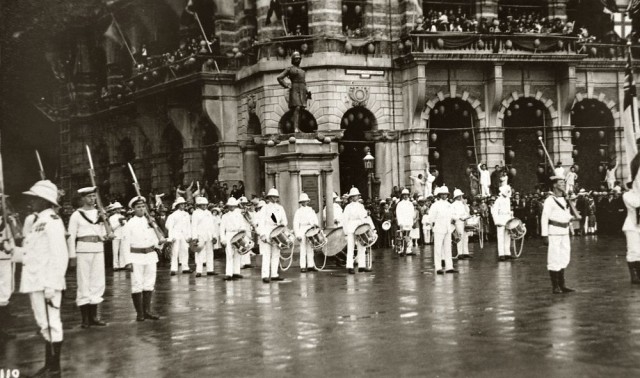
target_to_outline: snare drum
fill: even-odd
[[[250,236],[244,231],[240,231],[232,237],[230,242],[233,249],[241,255],[243,255],[251,251],[254,247],[254,243]]]
[[[295,238],[291,232],[283,225],[279,225],[273,229],[269,236],[270,243],[275,244],[281,249],[289,249],[293,247]]]
[[[514,240],[518,240],[524,237],[526,233],[526,227],[520,219],[516,218],[513,218],[506,223],[505,227],[510,236]]]
[[[377,239],[377,235],[373,231],[371,225],[367,223],[364,223],[357,227],[354,232],[355,238],[357,242],[365,247],[370,247],[375,243]]]
[[[476,215],[474,215],[466,220],[465,223],[465,230],[470,231],[475,231],[479,229],[480,221],[480,216]]]
[[[312,226],[305,234],[305,238],[306,236],[308,242],[314,250],[316,249],[320,249],[327,244],[327,239],[322,230],[317,226]]]

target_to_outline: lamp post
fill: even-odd
[[[368,152],[367,153],[363,159],[364,165],[365,170],[367,174],[368,194],[368,198],[371,199],[372,197],[372,184],[373,178],[374,164],[375,158],[370,154],[372,153]]]

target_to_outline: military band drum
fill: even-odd
[[[370,224],[373,228],[373,223],[366,210],[359,200],[361,195],[358,189],[354,187],[348,193],[349,204],[345,208],[342,215],[343,230],[347,241],[347,256],[346,267],[349,274],[355,274],[354,263],[354,253],[357,247],[357,263],[359,272],[371,272],[370,268],[366,267],[366,246],[360,243],[356,243],[355,232],[358,227],[364,224]]]
[[[247,223],[241,211],[238,207],[239,203],[234,197],[230,197],[226,204],[228,211],[222,217],[220,225],[220,237],[225,248],[226,258],[225,275],[224,279],[227,281],[241,279],[244,277],[240,274],[241,266],[241,254],[234,247],[232,243],[232,239],[238,232],[242,231],[250,233]]]

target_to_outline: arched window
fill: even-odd
[[[429,164],[431,169],[437,170],[435,185],[440,186],[446,184],[450,189],[458,188],[467,193],[470,191],[469,166],[477,164],[473,129],[475,112],[468,102],[458,98],[447,98],[437,103],[430,111],[429,120],[430,137],[429,142]]]
[[[280,4],[283,13],[288,35],[309,35],[308,14],[308,7],[307,0],[280,0]]]
[[[304,109],[300,109],[300,117],[299,126],[300,132],[309,133],[317,131],[317,123],[314,116],[311,113]],[[295,132],[293,122],[293,110],[288,110],[282,117],[279,124],[280,132],[283,134],[290,134]]]
[[[536,189],[542,189],[546,185],[549,174],[546,158],[538,137],[542,137],[546,147],[549,149],[547,141],[551,139],[550,130],[546,127],[550,120],[550,116],[548,110],[542,102],[533,98],[524,97],[512,102],[504,114],[504,134],[505,160],[509,176],[509,184],[518,191],[532,192]]]
[[[615,153],[615,141],[614,120],[611,112],[604,103],[594,99],[584,99],[574,105],[571,112],[572,122],[574,129],[572,136],[574,164],[577,170],[579,186],[589,190],[599,190],[605,174],[607,164],[611,163]]]
[[[347,193],[351,187],[356,187],[365,197],[368,192],[367,181],[367,173],[364,168],[364,163],[363,159],[369,151],[375,158],[375,142],[367,140],[366,133],[375,129],[377,124],[376,118],[371,111],[364,107],[358,106],[350,109],[344,114],[341,123],[341,127],[344,131],[339,147],[340,187],[341,193]]]
[[[342,27],[343,33],[349,37],[361,37],[365,35],[364,26],[364,19],[366,0],[342,0]]]

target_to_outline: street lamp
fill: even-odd
[[[371,199],[372,197],[372,184],[373,178],[374,164],[375,158],[370,154],[372,153],[368,152],[367,153],[363,159],[365,171],[367,172],[368,190],[368,198]]]

